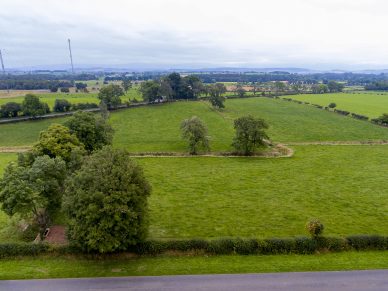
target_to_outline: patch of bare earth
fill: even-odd
[[[49,244],[63,245],[68,244],[68,241],[66,237],[65,231],[65,227],[61,225],[54,225],[50,227],[48,232],[44,240],[46,242],[51,243]]]

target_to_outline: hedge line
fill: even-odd
[[[200,252],[215,255],[226,255],[233,254],[248,255],[301,254],[311,254],[323,251],[336,252],[354,250],[360,251],[369,250],[388,250],[388,236],[370,235],[355,235],[343,238],[335,237],[320,237],[315,239],[306,237],[287,238],[253,239],[228,238],[213,240],[194,239],[186,240],[176,240],[166,241],[148,240],[133,247],[127,250],[140,255],[156,255],[171,251],[182,252]],[[9,243],[5,244],[0,244],[0,258],[20,256],[34,256],[42,254],[82,254],[79,250],[71,246],[50,246],[46,244],[20,243]]]

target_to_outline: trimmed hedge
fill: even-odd
[[[255,239],[225,238],[214,240],[193,239],[187,240],[175,240],[167,241],[149,240],[138,244],[126,251],[142,255],[158,255],[169,251],[176,252],[188,252],[192,251],[216,255],[228,255],[232,254],[249,255],[302,254],[311,254],[321,252],[338,252],[352,250],[362,251],[369,250],[388,250],[388,236],[372,235],[354,235],[343,238],[337,237],[319,237],[315,238],[303,237],[287,238]],[[50,246],[46,244],[22,243],[8,243],[6,244],[0,244],[0,258],[20,256],[33,256],[50,253],[57,254],[82,254],[82,252],[72,246]]]
[[[22,243],[6,243],[4,244],[0,244],[0,258],[19,256],[34,256],[45,253],[49,251],[49,246],[46,244],[23,243]]]

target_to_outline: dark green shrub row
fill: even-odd
[[[362,120],[369,120],[369,116],[368,118],[367,116],[354,113],[351,113],[351,116],[354,118]]]
[[[224,254],[240,254],[244,255],[255,254],[310,254],[322,251],[327,251],[336,252],[348,250],[388,250],[388,237],[380,236],[366,236],[361,235],[344,238],[328,237],[318,237],[314,239],[306,237],[299,237],[286,239],[276,238],[262,240],[252,239],[223,239],[207,241],[203,240],[162,241],[147,241],[136,246],[132,251],[142,255],[155,255],[163,253],[167,251],[180,251],[184,252],[191,251],[201,251],[206,253],[219,255]]]
[[[334,109],[334,113],[335,112],[339,114],[344,115],[346,116],[350,114],[350,113],[351,112],[342,110],[336,109]]]
[[[140,255],[158,255],[169,251],[174,252],[188,252],[192,251],[218,255],[236,254],[245,255],[259,254],[263,255],[284,254],[311,254],[323,251],[336,252],[351,250],[363,251],[368,250],[388,250],[388,236],[370,235],[355,235],[344,238],[334,237],[323,237],[311,238],[307,237],[285,238],[274,238],[261,240],[257,239],[223,238],[225,239],[209,240],[198,239],[184,240],[158,241],[154,240],[146,241],[135,246],[128,250]],[[72,246],[50,246],[46,244],[24,243],[6,243],[0,245],[0,258],[20,256],[34,256],[47,253],[62,254],[81,254],[80,250]]]
[[[33,256],[45,253],[49,250],[49,246],[45,244],[23,243],[7,243],[3,244],[0,244],[0,258],[19,256]]]

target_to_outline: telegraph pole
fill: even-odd
[[[72,72],[73,75],[74,73],[73,59],[72,57],[71,42],[70,38],[69,40],[68,38],[68,42],[69,52],[70,57]]]
[[[0,48],[0,58],[2,69],[2,73],[3,71],[4,77],[6,75],[4,63],[2,55],[2,52]],[[7,80],[4,81],[7,83],[7,93],[9,93],[9,89]]]

